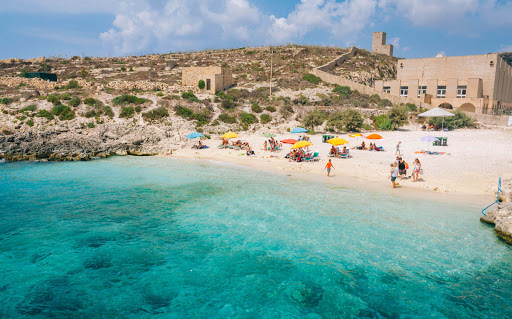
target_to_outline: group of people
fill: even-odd
[[[440,131],[443,129],[439,126],[430,124],[427,126],[425,123],[422,127],[422,130],[425,131]],[[446,128],[445,130],[447,130]]]
[[[383,151],[383,149],[382,147],[378,147],[375,143],[370,142],[370,144],[368,148],[363,140],[363,142],[362,141],[361,146],[356,147],[357,149],[362,150],[379,151]]]
[[[297,140],[298,141],[309,141],[310,139],[310,137],[306,135],[302,136],[303,135],[300,135]]]
[[[200,139],[197,145],[193,145],[192,148],[193,149],[198,149],[207,148],[207,146],[205,144],[204,145]]]
[[[398,156],[395,161],[395,162],[391,164],[391,176],[390,176],[393,188],[396,188],[396,180],[399,176],[400,180],[401,180],[407,176],[407,170],[409,166],[401,156]],[[421,164],[418,158],[415,158],[413,170],[411,176],[413,178],[413,182],[417,182],[419,174],[422,173]]]
[[[342,150],[340,150],[334,146],[332,146],[329,153],[330,156],[336,157],[338,156],[343,157],[348,155],[348,150],[346,146],[344,146]]]
[[[278,141],[272,137],[267,141],[266,139],[263,146],[264,151],[265,150],[269,150],[272,152],[277,152],[282,148],[282,144]]]
[[[306,158],[314,157],[313,156],[312,152],[307,151],[302,148],[298,149],[295,149],[291,150],[291,152],[284,157],[289,159],[289,161],[303,162]]]

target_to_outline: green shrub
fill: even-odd
[[[80,105],[81,103],[81,101],[79,97],[74,97],[69,101],[69,105],[73,107],[76,107]]]
[[[91,118],[96,116],[98,115],[96,111],[94,110],[90,110],[88,111],[84,114],[82,115],[87,118]]]
[[[75,114],[71,109],[69,106],[61,105],[55,105],[52,110],[52,114],[58,116],[60,120],[64,121],[67,120],[71,120],[75,118]]]
[[[265,124],[269,123],[272,119],[270,115],[266,114],[261,114],[260,118],[260,122],[263,124]]]
[[[261,113],[263,110],[259,104],[257,103],[253,103],[251,107],[252,111],[256,113]]]
[[[94,128],[95,126],[96,125],[92,122],[88,123],[85,125],[90,128]]]
[[[182,94],[182,98],[185,99],[189,100],[191,102],[200,102],[200,101],[194,93],[189,91],[190,92],[183,92]]]
[[[416,112],[418,110],[416,105],[412,103],[408,103],[404,105],[407,107],[408,111],[412,112]]]
[[[193,116],[194,112],[190,109],[186,107],[180,106],[179,105],[175,107],[175,111],[176,115],[180,116],[187,119],[191,118]]]
[[[291,105],[290,105],[287,104],[280,108],[280,113],[284,118],[288,118],[294,111]]]
[[[162,97],[164,96],[164,93],[163,92],[159,92],[158,91],[157,96]]]
[[[375,104],[379,105],[381,103],[381,99],[379,95],[378,94],[374,94],[369,97],[369,102]]]
[[[392,105],[392,102],[390,100],[386,99],[382,99],[379,104],[379,106],[383,107],[387,107]]]
[[[73,80],[69,81],[66,85],[61,88],[63,89],[73,89],[80,88],[80,87],[77,81],[76,80]]]
[[[395,130],[404,125],[408,123],[408,108],[405,106],[394,106],[387,114],[387,116],[391,122],[392,130]]]
[[[275,107],[273,106],[268,106],[264,109],[267,111],[272,112],[272,113],[276,111]]]
[[[327,122],[327,128],[332,131],[336,130],[340,131],[344,130],[348,132],[355,132],[360,131],[363,126],[363,116],[359,111],[352,109],[345,110],[347,111],[333,113],[329,118]]]
[[[135,96],[131,95],[125,95],[127,94],[116,97],[112,101],[114,105],[121,105],[134,104],[139,105],[150,101],[150,100],[143,98],[139,98]]]
[[[374,118],[374,121],[375,127],[379,129],[384,131],[388,131],[393,129],[392,124],[389,118],[384,114],[385,115],[381,115]]]
[[[38,117],[42,117],[47,119],[49,120],[53,120],[54,118],[53,114],[51,112],[44,110],[39,110],[36,116]]]
[[[308,105],[309,103],[309,99],[301,94],[295,99],[293,101],[294,104],[303,105]]]
[[[29,127],[33,127],[34,125],[34,123],[32,119],[30,119],[26,121],[25,124],[27,124]]]
[[[232,109],[236,108],[237,105],[235,101],[234,103],[233,97],[229,95],[228,95],[222,100],[221,105],[221,107],[228,110],[232,110]]]
[[[83,100],[84,104],[91,106],[98,107],[103,105],[103,103],[99,100],[92,98],[87,98]]]
[[[55,105],[56,105],[60,104],[60,100],[58,96],[51,94],[47,96],[47,101]]]
[[[336,85],[334,89],[333,90],[334,93],[338,93],[340,96],[344,96],[348,98],[352,92],[350,88],[351,87],[343,86]]]
[[[64,93],[60,95],[60,99],[63,100],[71,100],[71,97],[69,93]]]
[[[205,84],[204,80],[199,80],[198,84],[198,88],[202,90],[205,88]]]
[[[135,111],[138,113],[140,113],[142,110],[141,106],[137,105],[135,108]]]
[[[430,118],[428,123],[438,127],[442,127],[450,129],[465,128],[473,128],[477,126],[475,120],[465,113],[458,110],[454,112],[454,117],[448,117],[444,118],[444,123],[442,118]]]
[[[315,84],[319,84],[321,80],[320,78],[312,74],[307,73],[303,75],[303,80],[305,80],[311,83]]]
[[[169,116],[169,114],[168,110],[164,107],[159,107],[157,108],[144,113],[142,113],[142,117],[146,120],[153,121],[160,121],[164,118],[165,118]]]
[[[121,118],[131,118],[134,116],[135,112],[134,107],[132,106],[125,106],[127,107],[122,107],[119,116]]]
[[[223,122],[228,124],[232,124],[236,123],[236,118],[225,113],[223,113],[219,115],[219,120]]]
[[[27,106],[19,110],[19,113],[22,113],[33,112],[37,110],[37,106],[35,105],[30,105],[28,106]]]
[[[327,114],[323,112],[318,110],[314,110],[308,114],[302,119],[302,123],[305,127],[309,128],[313,128],[316,126],[322,125],[327,119],[328,118]]]
[[[240,119],[243,124],[247,124],[248,125],[256,123],[258,123],[258,119],[257,118],[254,114],[244,112],[240,114]]]
[[[0,104],[2,104],[7,105],[12,103],[13,102],[15,101],[11,98],[1,98],[0,100]]]
[[[107,105],[102,107],[103,114],[109,117],[109,118],[113,118],[114,117],[114,113],[111,107]]]

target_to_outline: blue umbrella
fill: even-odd
[[[304,133],[308,131],[304,128],[300,127],[297,127],[293,129],[292,128],[291,133]]]
[[[193,132],[189,134],[185,137],[191,139],[192,139],[200,137],[205,137],[204,135],[198,132]]]

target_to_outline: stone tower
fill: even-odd
[[[386,45],[386,33],[384,32],[373,32],[372,43],[372,53],[383,54],[390,56],[393,56],[393,46],[391,45]]]

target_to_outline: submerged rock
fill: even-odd
[[[481,222],[495,225],[494,229],[498,237],[502,239],[507,243],[512,245],[512,203],[503,203],[492,211],[488,213],[480,218]]]

